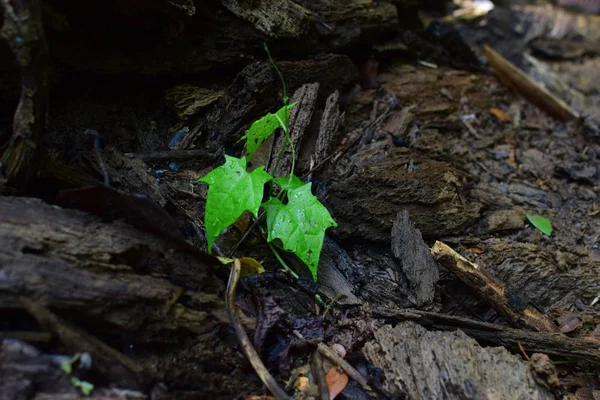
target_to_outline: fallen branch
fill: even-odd
[[[567,121],[579,118],[578,113],[561,100],[542,87],[514,65],[488,46],[484,46],[484,54],[492,68],[505,83],[516,90],[528,100],[553,117],[563,121]]]
[[[469,261],[442,242],[436,241],[431,252],[437,262],[451,271],[463,282],[467,285],[481,298],[487,302],[504,318],[512,325],[541,332],[558,333],[558,329],[553,322],[535,308],[523,294],[501,282],[479,266]]]

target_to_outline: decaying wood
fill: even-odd
[[[514,88],[527,99],[555,118],[563,121],[567,121],[579,118],[578,113],[561,100],[539,85],[528,76],[494,50],[488,46],[484,46],[484,53],[488,61],[494,70],[503,81],[508,85]]]
[[[183,7],[174,1],[161,0],[150,3],[138,0],[125,0],[116,7],[102,3],[95,4],[93,9],[81,8],[68,3],[52,2],[52,12],[47,11],[48,26],[53,39],[53,54],[61,63],[74,69],[94,73],[133,73],[153,76],[159,74],[180,75],[197,73],[220,67],[242,65],[257,59],[264,59],[263,42],[267,36],[275,53],[280,49],[304,56],[334,51],[351,45],[364,46],[368,39],[397,32],[400,28],[396,4],[401,2],[366,0],[354,0],[342,2],[286,1],[273,2],[265,0],[253,1],[231,0],[197,2]],[[405,9],[402,18],[410,21],[416,18],[417,8]],[[155,38],[151,47],[147,41],[148,35]]]
[[[305,84],[298,89],[290,99],[290,104],[297,103],[290,111],[289,122],[289,135],[290,139],[294,145],[294,149],[298,153],[306,130],[311,122],[316,104],[319,88],[319,83]],[[292,158],[291,148],[282,132],[275,141],[271,155],[271,165],[268,171],[274,176],[288,176],[291,170]],[[282,157],[278,165],[277,162],[280,156]],[[282,151],[285,146],[286,151]]]
[[[12,123],[12,134],[9,139],[7,148],[0,154],[0,186],[5,178],[8,184],[23,187],[35,171],[33,167],[38,152],[43,120],[43,111],[46,100],[47,82],[47,46],[44,31],[42,25],[42,12],[39,0],[2,0],[3,16],[3,25],[0,31],[0,35],[9,45],[21,71],[21,93],[19,101]]]
[[[436,261],[450,270],[490,305],[512,325],[530,329],[541,332],[555,333],[559,331],[552,321],[536,309],[527,298],[525,294],[508,287],[503,283],[499,281],[481,267],[469,261],[442,242],[437,241],[430,250]]]
[[[345,114],[340,110],[339,103],[339,93],[336,89],[327,99],[324,111],[321,117],[320,126],[314,152],[311,156],[310,166],[311,172],[321,166],[330,155],[330,151],[331,147],[334,142],[339,131],[344,122]]]
[[[581,299],[585,302],[591,302],[598,294],[598,289],[600,282],[600,265],[593,257],[585,258],[578,261],[573,256],[561,249],[551,250],[542,243],[536,244],[507,239],[493,240],[489,245],[481,243],[479,247],[485,251],[476,258],[491,271],[493,275],[509,286],[518,288],[524,294],[537,306],[544,310],[550,310],[556,307],[566,309]],[[598,221],[590,220],[592,232],[597,231]]]
[[[22,298],[30,299],[75,326],[83,326],[94,336],[115,335],[126,339],[127,346],[144,345],[146,353],[140,360],[135,351],[132,358],[143,366],[144,371],[153,370],[160,371],[159,378],[170,387],[177,387],[182,370],[187,374],[198,374],[192,380],[198,384],[190,391],[199,390],[213,398],[230,398],[231,394],[257,390],[257,382],[253,380],[232,380],[230,373],[240,368],[247,368],[242,357],[223,342],[224,337],[214,333],[228,323],[223,300],[219,296],[223,283],[213,275],[213,267],[201,261],[193,252],[159,236],[140,231],[127,224],[118,221],[106,223],[94,216],[78,211],[61,209],[36,199],[0,197],[0,279],[0,314],[9,310],[13,313],[23,312]],[[48,328],[56,333],[63,324],[48,324]],[[161,355],[163,351],[170,351],[173,355],[164,360]],[[73,337],[66,334],[74,331],[62,331],[66,340]],[[70,350],[78,348],[74,343]],[[148,377],[158,377],[148,373]]]
[[[281,107],[281,81],[269,63],[262,62],[249,65],[238,74],[232,84],[227,90],[224,97],[204,119],[198,122],[198,126],[193,129],[187,134],[178,148],[188,148],[201,133],[211,133],[207,139],[206,146],[212,151],[232,146],[243,136],[244,130],[253,122],[264,115],[266,110],[273,112]],[[340,90],[355,79],[357,73],[354,65],[348,57],[340,55],[325,55],[314,59],[295,62],[279,62],[278,66],[284,76],[288,92],[292,92],[308,82],[317,82],[319,86],[319,93],[330,93],[336,90]]]
[[[462,332],[430,332],[416,323],[408,321],[395,326],[385,325],[374,332],[375,339],[364,346],[363,352],[372,363],[383,371],[385,378],[384,388],[394,397],[405,396],[411,399],[462,398],[487,399],[492,392],[494,397],[516,399],[520,398],[555,399],[554,395],[536,383],[526,363],[503,348],[483,348]]]
[[[401,266],[399,270],[407,283],[406,292],[407,298],[414,303],[415,307],[419,307],[433,302],[435,291],[435,285],[439,278],[438,267],[432,257],[428,247],[422,238],[420,231],[412,226],[408,210],[398,212],[391,233],[391,243],[392,251]]]
[[[180,120],[186,120],[199,112],[203,108],[208,106],[216,101],[223,96],[223,92],[220,90],[212,90],[187,84],[176,86],[168,90],[165,95],[165,100],[177,114]]]
[[[459,329],[471,337],[484,343],[491,343],[507,347],[516,352],[520,351],[519,346],[530,352],[543,353],[571,360],[577,360],[594,365],[600,365],[600,352],[597,342],[577,339],[551,333],[535,332],[498,325],[450,315],[418,310],[395,310],[378,308],[373,310],[373,316],[392,322],[410,320],[418,323],[424,327],[430,329],[452,331]]]
[[[372,159],[356,160],[356,171],[351,175],[331,184],[328,188],[326,205],[339,226],[331,231],[343,238],[367,238],[371,241],[382,243],[389,242],[392,225],[398,212],[405,209],[409,210],[411,219],[425,237],[457,234],[474,222],[479,216],[480,204],[460,202],[457,195],[458,181],[449,164],[429,159],[399,149],[388,151],[393,157],[381,160]],[[417,168],[410,168],[411,163]]]
[[[343,248],[326,236],[324,242],[319,263],[319,282],[320,286],[319,290],[332,300],[336,299],[337,303],[344,305],[356,305],[362,303],[355,294],[356,288],[349,282],[348,275],[360,268],[353,261]]]
[[[409,221],[408,212],[400,212],[392,230],[392,247],[395,257],[378,252],[362,251],[366,254],[349,256],[345,249],[326,236],[324,243],[319,266],[319,277],[320,291],[330,298],[343,305],[356,305],[366,301],[373,306],[400,307],[428,307],[433,300],[435,285],[438,278],[438,268],[420,234]]]
[[[309,30],[311,22],[311,13],[306,9],[291,0],[284,0],[276,2],[265,0],[260,0],[251,2],[235,0],[222,0],[221,3],[231,12],[241,18],[253,24],[254,27],[262,33],[275,38],[282,37],[297,37],[305,33]]]
[[[23,299],[24,307],[37,321],[40,327],[53,333],[60,343],[61,347],[65,349],[67,354],[74,354],[80,352],[87,352],[92,358],[95,370],[118,385],[130,386],[132,382],[136,382],[140,388],[152,380],[151,374],[144,370],[143,366],[80,329],[71,325],[34,301]]]
[[[71,385],[66,375],[60,368],[59,362],[41,352],[32,346],[14,339],[0,339],[0,377],[0,396],[3,400],[31,398],[31,392],[58,399],[59,394],[64,393],[77,397],[77,389]]]
[[[414,104],[413,106],[404,107],[399,111],[393,114],[385,123],[382,128],[385,131],[389,132],[393,137],[397,138],[402,139],[406,131],[410,125],[414,117],[411,111],[415,108]]]
[[[33,398],[41,400],[75,400],[83,397],[79,389],[74,386],[61,368],[61,363],[70,359],[73,355],[52,355],[44,354],[29,344],[12,339],[0,340],[0,387],[0,399],[5,400],[26,399]],[[96,386],[90,398],[96,400],[117,400],[148,399],[142,391],[116,387],[106,388]]]
[[[207,294],[214,293],[222,286],[212,275],[210,266],[198,261],[193,255],[184,250],[178,250],[173,243],[154,235],[141,232],[128,225],[117,222],[108,225],[95,217],[76,211],[59,209],[35,199],[1,197],[0,202],[0,238],[6,251],[1,254],[2,282],[0,293],[1,304],[5,307],[20,307],[20,297],[24,296],[54,310],[70,310],[80,319],[89,319],[123,331],[136,332],[147,324],[158,324],[157,328],[170,330],[178,326],[205,332],[211,325],[209,316],[200,310],[187,310],[188,318],[182,318],[180,305],[175,304],[184,287]],[[158,278],[162,276],[169,278],[173,284]]]

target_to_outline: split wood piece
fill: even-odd
[[[407,210],[398,211],[391,233],[391,243],[392,251],[401,268],[398,268],[398,273],[402,275],[402,281],[406,282],[405,294],[408,298],[416,307],[420,307],[429,304],[433,301],[435,293],[435,285],[439,278],[439,274],[438,267],[433,258],[427,245],[422,238],[421,232],[414,227]]]
[[[361,267],[354,263],[353,259],[349,256],[345,249],[326,235],[325,236],[319,263],[319,292],[323,294],[333,301],[335,298],[338,304],[345,305],[358,305],[362,303],[360,299],[355,294],[359,290],[348,280],[347,276],[352,274],[352,271],[358,271]]]
[[[12,134],[7,143],[0,143],[0,148],[7,147],[0,152],[0,188],[5,178],[7,184],[23,187],[34,173],[37,167],[31,164],[37,161],[36,157],[38,153],[43,121],[43,111],[47,95],[47,60],[48,52],[42,22],[41,2],[36,0],[2,0],[3,18],[3,25],[0,31],[0,35],[10,48],[21,70],[21,93],[18,106],[14,115],[12,123]]]
[[[205,117],[198,121],[198,125],[190,129],[181,142],[191,145],[199,134],[210,132],[205,148],[211,151],[222,151],[223,147],[229,147],[236,144],[250,125],[268,112],[273,112],[281,108],[281,83],[277,74],[268,62],[260,62],[246,66],[235,78],[231,86],[226,90],[225,95]],[[320,92],[327,93],[343,89],[357,77],[356,68],[348,56],[327,54],[314,59],[291,62],[284,61],[276,63],[285,79],[288,92],[292,93],[308,82],[318,82]]]
[[[117,183],[119,186],[127,188],[134,193],[142,193],[148,196],[159,206],[164,207],[169,200],[165,195],[158,182],[154,176],[148,172],[148,166],[140,159],[128,157],[113,147],[108,146],[103,150],[101,155],[106,166],[106,169],[111,182]]]
[[[515,89],[527,99],[536,105],[551,116],[562,121],[567,121],[579,118],[579,114],[564,102],[539,85],[535,81],[498,53],[488,46],[484,46],[484,53],[489,63],[501,79],[509,86]]]
[[[525,328],[540,332],[559,333],[558,329],[553,322],[533,307],[526,297],[515,289],[509,288],[477,264],[472,263],[442,242],[436,241],[430,251],[437,262],[451,271],[463,282],[476,292],[478,296],[486,301],[504,318],[511,324],[520,328]]]
[[[412,110],[416,108],[416,105],[412,105],[404,107],[399,111],[394,113],[387,120],[381,129],[387,132],[397,139],[402,139],[413,120],[414,116]]]
[[[320,84],[316,83],[302,85],[294,94],[290,100],[290,104],[297,103],[290,111],[289,122],[289,136],[293,144],[298,159],[301,144],[306,130],[310,124],[316,104]],[[275,176],[285,176],[289,175],[292,165],[292,158],[291,149],[283,131],[275,141],[271,154],[271,164],[268,172]]]
[[[175,215],[186,221],[191,219],[189,213],[182,209],[173,199],[177,190],[169,185],[160,185],[154,176],[150,174],[148,167],[142,159],[129,157],[109,146],[102,152],[101,159],[109,182],[116,182],[122,187],[130,188],[133,194],[120,191],[113,188],[99,185],[63,191],[58,194],[58,201],[61,206],[78,209],[92,213],[110,221],[118,219],[122,219],[140,229],[161,235],[172,240],[180,247],[184,248],[193,253],[201,260],[210,265],[222,265],[218,260],[195,247],[186,241],[181,234],[178,221],[165,210],[164,206],[169,206]],[[67,172],[71,176],[78,177],[85,174],[75,174],[63,168],[53,172]]]
[[[374,339],[364,345],[363,351],[368,360],[382,371],[385,377],[383,388],[394,398],[425,399],[438,399],[445,398],[460,399],[464,398],[483,399],[492,397],[506,399],[529,399],[550,400],[555,398],[551,392],[537,383],[528,364],[502,347],[482,347],[477,342],[460,331],[450,332],[440,332],[430,331],[411,321],[405,321],[394,326],[385,325],[374,331]]]
[[[326,103],[325,108],[321,117],[320,125],[314,152],[311,156],[310,167],[310,172],[307,179],[312,181],[312,173],[322,166],[326,160],[330,156],[329,152],[332,145],[335,141],[340,128],[343,124],[345,119],[345,113],[340,111],[339,102],[339,93],[337,90],[328,96]]]
[[[580,361],[592,365],[600,366],[600,350],[597,342],[571,338],[560,334],[536,332],[508,327],[474,320],[466,318],[412,309],[400,310],[392,310],[388,308],[376,308],[371,312],[374,317],[385,319],[391,322],[409,320],[417,322],[426,328],[439,330],[452,331],[459,329],[471,337],[484,343],[491,343],[504,346],[518,353],[520,344],[528,353],[544,353],[563,359]]]
[[[118,385],[131,385],[132,379],[138,383],[141,388],[152,381],[152,376],[138,363],[94,337],[70,324],[36,302],[24,298],[22,301],[26,309],[37,321],[40,326],[56,335],[61,345],[69,355],[84,351],[91,356],[94,368],[100,375]]]

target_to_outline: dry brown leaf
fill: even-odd
[[[342,392],[348,383],[349,379],[347,375],[334,366],[328,371],[326,375],[326,379],[329,391],[329,395],[332,400]]]
[[[488,109],[490,110],[488,111],[493,115],[499,120],[503,122],[509,122],[512,120],[511,119],[506,113],[499,109],[495,108]]]

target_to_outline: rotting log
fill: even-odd
[[[111,327],[133,332],[146,324],[165,320],[186,288],[200,293],[216,295],[223,284],[212,276],[211,266],[197,260],[195,256],[158,236],[140,231],[123,222],[104,223],[98,218],[82,212],[57,208],[36,199],[9,197],[0,197],[1,266],[4,271],[1,294],[2,304],[6,307],[19,307],[19,296],[30,298],[51,309],[68,311],[80,319],[90,319]],[[203,328],[212,329],[208,323],[202,322]],[[179,325],[174,319],[173,326]]]
[[[366,344],[363,351],[367,357],[374,365],[382,370],[385,377],[384,388],[395,398],[445,398],[488,398],[491,392],[499,398],[531,398],[548,400],[556,398],[550,391],[538,384],[527,364],[501,347],[481,347],[477,342],[460,331],[452,332],[432,332],[411,321],[406,321],[395,326],[385,325],[374,332],[375,339]]]
[[[229,398],[237,393],[257,390],[256,381],[237,382],[231,379],[230,371],[245,367],[243,358],[222,341],[227,338],[214,334],[228,323],[220,293],[224,284],[213,275],[212,266],[201,261],[192,253],[173,242],[156,235],[140,231],[120,221],[107,223],[94,216],[79,211],[62,209],[32,198],[0,197],[0,313],[16,313],[21,316],[7,321],[13,323],[24,320],[26,312],[35,317],[44,331],[52,333],[68,355],[78,351],[102,352],[101,365],[109,367],[111,358],[137,376],[137,385],[146,386],[162,382],[175,389],[182,370],[188,375],[188,358],[195,363],[197,389],[213,398]],[[115,348],[115,352],[102,350],[103,346],[91,334]],[[166,360],[160,359],[163,351],[170,351],[173,355]],[[130,350],[138,346],[150,346],[142,353]],[[118,356],[118,351],[131,353],[126,357]],[[130,379],[127,383],[131,388],[135,381]],[[11,325],[4,337],[10,337]],[[126,361],[130,356],[135,363]],[[81,332],[81,326],[89,333]]]
[[[129,73],[149,75],[180,75],[202,72],[221,67],[243,65],[265,56],[262,45],[264,40],[269,40],[275,51],[302,57],[350,48],[367,48],[369,41],[392,35],[399,30],[398,7],[403,9],[403,20],[417,19],[417,8],[401,7],[402,1],[353,0],[345,2],[324,2],[283,0],[276,2],[262,0],[249,2],[234,0],[210,1],[176,1],[156,0],[152,1],[128,0],[115,5],[103,2],[85,5],[72,1],[62,2],[46,0],[44,10],[45,20],[53,46],[53,57],[61,63],[78,70],[94,73]]]

